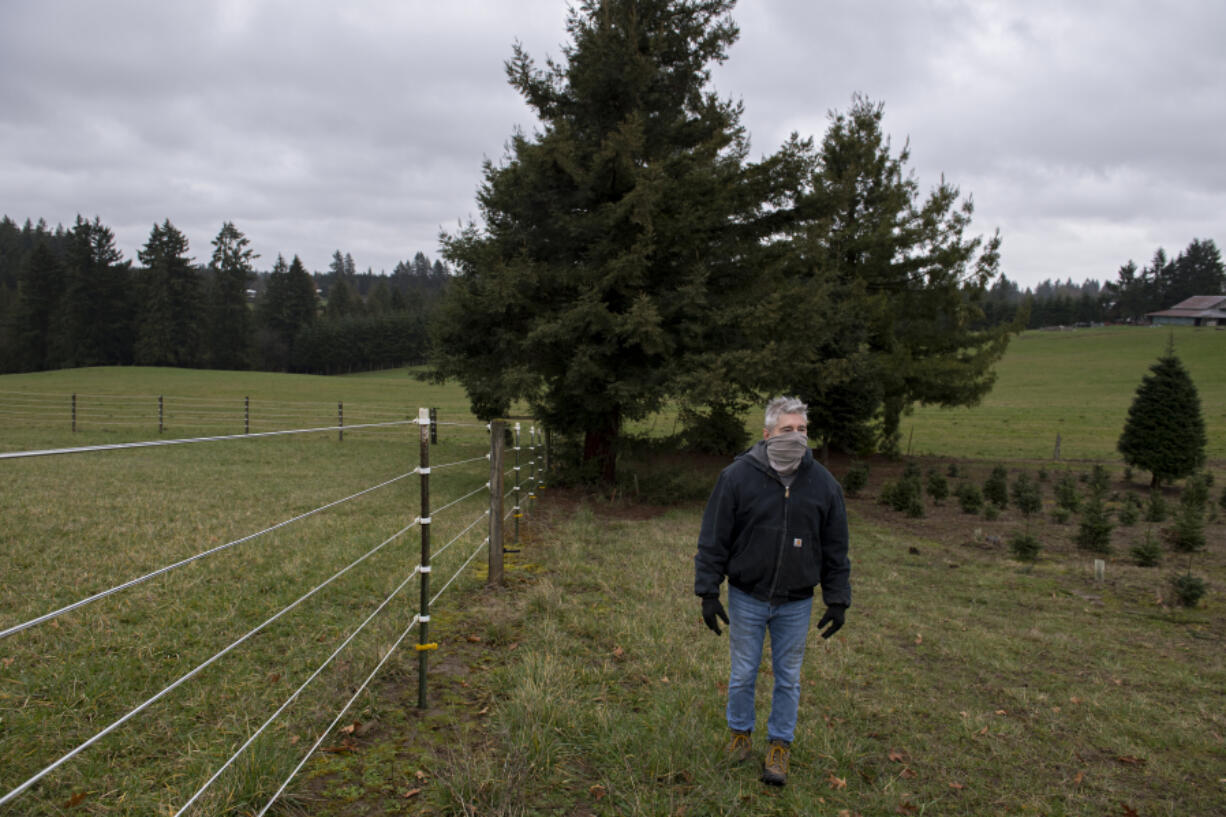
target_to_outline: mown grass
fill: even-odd
[[[1081,562],[1049,559],[1027,568],[997,553],[906,537],[857,515],[852,524],[854,601],[845,630],[827,643],[811,632],[789,785],[781,790],[762,786],[755,767],[729,768],[721,758],[728,642],[704,629],[690,587],[698,507],[677,509],[649,519],[620,518],[599,504],[545,504],[549,522],[528,553],[538,569],[521,575],[512,598],[487,596],[463,624],[482,639],[482,652],[471,654],[454,709],[423,734],[372,742],[369,750],[388,752],[400,786],[355,786],[358,759],[331,759],[316,781],[328,797],[314,805],[317,814],[523,815],[548,813],[610,815],[887,815],[902,814],[1182,815],[1219,814],[1226,797],[1223,625],[1215,604],[1191,611],[1162,608],[1128,583],[1095,586]],[[759,680],[759,730],[763,732],[771,678],[765,669]]]
[[[1063,459],[1119,461],[1116,445],[1135,391],[1173,337],[1176,351],[1198,388],[1208,435],[1208,457],[1221,461],[1226,455],[1226,332],[1206,328],[1160,327],[1111,327],[1063,332],[1028,331],[1012,339],[1004,359],[998,364],[996,385],[979,406],[967,409],[918,408],[902,422],[902,446],[913,453],[972,458],[1045,459],[1052,457],[1057,434],[1061,436],[1061,455]]]
[[[24,621],[155,569],[409,472],[419,460],[418,428],[409,425],[392,431],[331,433],[5,461],[0,506],[0,629]],[[419,478],[413,476],[0,641],[0,794],[8,791],[413,521],[420,507]],[[46,778],[0,814],[171,814],[420,562],[420,528],[414,528]],[[420,586],[415,578],[189,813],[246,814],[260,808],[418,610]],[[484,520],[443,553],[441,548],[488,507],[487,491],[433,516],[434,588],[439,590],[486,536]],[[221,391],[228,374],[112,370],[111,389],[156,388],[156,392]],[[319,382],[349,397],[388,400],[377,378],[335,380],[291,378],[284,392],[276,375],[238,386],[280,401],[306,395]],[[430,456],[434,465],[485,455],[489,440],[483,426],[444,426]],[[485,485],[489,464],[479,461],[432,474],[433,508]],[[109,436],[8,428],[0,439],[2,450],[111,441]],[[384,679],[411,679],[417,659],[409,646],[384,669]],[[405,388],[401,397],[408,406],[446,404],[442,395]],[[369,694],[358,702],[353,719],[368,718],[385,704]],[[302,813],[292,789],[272,813]],[[474,422],[443,407],[441,420]],[[404,376],[404,387],[423,387]]]

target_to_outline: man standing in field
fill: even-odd
[[[704,510],[695,563],[695,593],[702,598],[702,619],[718,635],[721,631],[717,618],[729,624],[731,665],[726,716],[732,734],[727,755],[737,764],[753,756],[751,735],[755,722],[755,686],[766,634],[770,633],[774,685],[767,729],[768,747],[761,778],[764,783],[781,786],[786,783],[789,753],[797,719],[801,670],[816,585],[820,585],[826,610],[817,626],[828,639],[843,626],[845,612],[851,602],[847,520],[841,488],[829,471],[814,459],[807,445],[807,406],[796,398],[778,397],[766,406],[763,439],[737,458],[721,474]],[[720,584],[727,576],[730,618],[720,601]]]

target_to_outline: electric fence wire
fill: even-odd
[[[344,639],[341,643],[323,662],[247,739],[173,816],[178,817],[186,812],[223,773],[264,731],[282,712],[292,704],[305,689],[337,656],[401,591],[422,570],[419,564],[349,636]]]
[[[351,431],[360,429],[410,424],[417,424],[416,419],[392,422],[359,424],[348,426],[333,426],[227,435],[164,440],[156,440],[54,449],[7,452],[0,453],[0,459],[8,459],[139,448],[247,439],[262,437],[290,435],[331,431]]]
[[[415,615],[413,619],[362,683],[345,704],[326,729],[321,732],[315,742],[281,785],[255,817],[262,817],[280,797],[293,779],[349,710],[358,698],[411,631],[420,621],[420,615]],[[487,537],[481,543],[441,589],[431,598],[431,606],[467,567],[475,556],[490,542]]]
[[[162,690],[121,717],[34,775],[0,798],[0,806],[9,803],[48,774],[100,740],[189,680],[310,598],[412,528],[422,520],[418,517],[414,521],[361,556],[230,644],[180,677]]]
[[[489,454],[485,454],[480,456],[472,458],[440,465],[432,465],[430,470],[442,469],[457,466],[474,462],[481,460],[489,460]]]
[[[140,584],[178,568],[243,543],[367,494],[418,473],[419,469],[415,468],[413,470],[366,489],[326,504],[251,534],[220,545],[169,565],[28,621],[0,631],[1,639],[38,625],[84,606]]]
[[[489,490],[489,483],[485,483],[464,496],[454,500],[439,508],[432,511],[431,515],[434,516],[439,514],[451,507],[467,499],[484,490]]]

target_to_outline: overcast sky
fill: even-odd
[[[324,271],[335,249],[352,254],[360,270],[387,271],[419,250],[436,259],[439,233],[478,215],[474,197],[484,157],[498,161],[515,126],[532,129],[531,114],[506,82],[503,65],[518,39],[538,61],[560,56],[567,4],[562,0],[384,0],[217,0],[186,3],[122,0],[4,0],[0,23],[0,213],[70,225],[77,214],[101,217],[131,259],[155,223],[168,218],[189,237],[195,259],[206,262],[221,222],[231,220],[249,236],[266,269],[279,252]],[[976,201],[975,232],[1003,234],[1003,271],[1026,287],[1049,277],[1110,280],[1129,258],[1143,265],[1160,245],[1173,255],[1195,238],[1226,242],[1226,4],[1208,0],[1075,2],[955,0],[744,0],[734,13],[742,35],[713,79],[719,94],[743,101],[754,157],[774,151],[792,131],[821,138],[830,109],[846,109],[856,91],[885,104],[885,127],[897,145],[910,138],[913,168],[923,190],[946,178]]]

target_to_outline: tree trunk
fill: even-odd
[[[615,413],[605,417],[595,428],[588,429],[585,433],[583,459],[585,464],[594,460],[598,463],[600,480],[608,484],[614,483],[616,476],[616,446],[620,425],[620,415]]]

